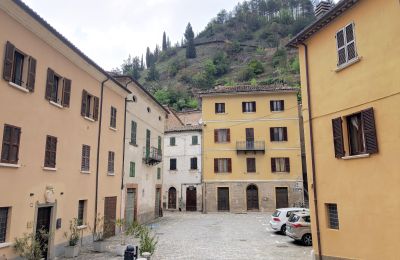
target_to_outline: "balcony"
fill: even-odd
[[[143,160],[146,164],[151,165],[155,165],[160,163],[161,161],[162,163],[162,157],[161,150],[154,147],[149,147],[147,150],[145,146],[143,149]]]
[[[255,153],[260,152],[265,153],[265,141],[237,141],[236,146],[237,153],[243,152],[246,154],[247,152],[251,152]]]

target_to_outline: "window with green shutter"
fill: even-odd
[[[161,168],[157,168],[157,178],[158,180],[161,179]]]
[[[198,145],[198,136],[192,136],[192,145]]]
[[[135,121],[131,121],[131,137],[130,144],[134,145],[138,144],[136,143],[137,141],[137,123]]]
[[[130,172],[129,177],[135,177],[135,162],[130,162]]]

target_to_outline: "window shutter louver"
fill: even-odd
[[[274,138],[274,128],[272,127],[270,127],[270,141],[275,141]]]
[[[280,101],[281,105],[281,111],[284,111],[284,100],[282,100]]]
[[[253,106],[253,111],[251,112],[256,112],[256,102],[252,102]]]
[[[218,141],[218,130],[216,129],[214,129],[214,142],[217,143]]]
[[[227,158],[227,163],[228,163],[227,167],[228,165],[227,169],[228,167],[228,172],[231,173],[232,171],[232,163],[231,158]]]
[[[365,140],[365,145],[366,153],[373,154],[378,152],[378,146],[376,132],[375,121],[374,116],[374,112],[373,108],[370,108],[365,110],[361,111],[361,116],[362,124]]]
[[[4,62],[3,75],[4,80],[9,81],[7,82],[11,81],[12,77],[13,62],[14,60],[15,46],[9,42],[7,40],[6,46]]]
[[[20,128],[13,127],[11,137],[10,156],[10,163],[16,164],[18,161],[19,148],[20,136],[21,131]]]
[[[45,94],[45,99],[47,100],[51,100],[52,90],[54,83],[54,71],[52,69],[48,68],[47,75],[46,89]]]
[[[290,159],[289,158],[285,158],[285,170],[286,172],[290,172]]]
[[[220,172],[218,170],[218,159],[215,158],[214,161],[214,172],[216,173]]]
[[[33,57],[29,57],[28,73],[27,84],[27,88],[30,92],[34,92],[35,79],[36,71],[36,61]]]
[[[230,142],[230,129],[227,129],[227,142]]]
[[[82,116],[86,116],[86,112],[87,100],[87,96],[88,94],[86,90],[83,90],[82,93],[81,109],[81,114]],[[95,115],[94,116],[95,118]]]
[[[287,127],[283,127],[283,141],[287,141],[288,140],[287,133]]]
[[[242,102],[242,112],[246,112],[246,103],[244,102]]]
[[[97,121],[98,120],[99,110],[99,99],[98,97],[94,97],[94,108],[93,115],[93,119]]]
[[[270,101],[270,111],[274,111],[273,102],[274,101]]]
[[[275,158],[271,158],[271,170],[272,172],[276,172],[276,163]]]
[[[64,107],[69,107],[70,103],[71,85],[71,80],[64,78],[63,83],[63,88],[62,105]]]
[[[343,137],[342,120],[340,117],[332,120],[333,136],[334,148],[335,156],[336,158],[340,158],[344,156],[345,155]]]

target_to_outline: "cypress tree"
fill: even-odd
[[[151,64],[151,54],[150,49],[151,48],[147,47],[146,54],[146,67],[149,68],[150,68]]]
[[[167,39],[165,31],[164,31],[163,35],[162,44],[162,51],[166,51],[168,47],[167,44]]]
[[[190,23],[187,24],[186,30],[184,35],[186,40],[186,58],[190,59],[195,58],[196,58],[196,51],[194,41],[194,33],[192,27]]]

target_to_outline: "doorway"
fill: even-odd
[[[286,208],[289,206],[288,199],[288,188],[286,187],[277,187],[275,188],[276,194],[276,208]]]
[[[253,184],[252,184],[248,186],[246,190],[247,204],[247,210],[259,210],[258,190],[257,186]]]
[[[136,220],[136,189],[134,188],[127,188],[127,193],[125,211],[125,220],[127,224],[132,223]]]
[[[218,196],[217,201],[217,205],[218,211],[229,211],[229,188],[227,187],[218,187],[218,191],[217,194]]]
[[[50,246],[49,236],[51,225],[52,206],[48,207],[40,207],[38,208],[36,224],[36,237],[40,243],[40,248],[41,254],[44,259],[48,259]]]
[[[186,190],[186,211],[197,211],[197,192],[196,187],[192,186],[188,186]]]
[[[176,189],[173,187],[171,187],[168,191],[168,209],[176,209],[176,203],[177,199],[176,194]]]
[[[107,238],[115,235],[115,229],[116,215],[117,197],[105,197],[104,212],[104,237]]]
[[[246,128],[246,148],[249,149],[253,149],[254,147],[254,128]]]
[[[161,188],[156,188],[155,201],[155,217],[157,218],[161,216]]]

